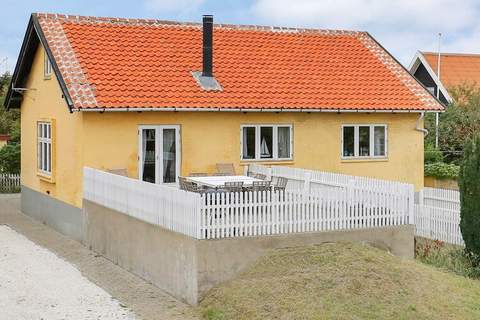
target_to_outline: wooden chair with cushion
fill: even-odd
[[[243,181],[235,181],[233,182],[225,182],[224,186],[221,188],[228,192],[239,192],[243,191]]]
[[[185,191],[189,191],[188,188],[188,182],[185,177],[180,176],[178,177],[179,185],[180,189]]]
[[[236,176],[235,171],[233,163],[216,163],[217,173],[234,176],[235,174]]]
[[[274,191],[285,191],[288,181],[288,179],[283,177],[274,177],[273,181]]]
[[[271,181],[254,181],[252,187],[252,191],[269,191],[271,187]]]
[[[257,179],[264,180],[266,180],[266,176],[265,174],[256,173],[253,177]]]

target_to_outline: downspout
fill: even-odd
[[[419,131],[424,133],[424,137],[426,137],[427,136],[429,132],[428,130],[421,127],[420,126],[421,121],[424,119],[425,113],[423,112],[421,112],[419,118],[417,120],[415,130]]]

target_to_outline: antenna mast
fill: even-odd
[[[437,78],[438,80],[436,94],[437,99],[441,98],[440,97],[440,73],[441,67],[440,69],[441,57],[441,39],[442,33],[438,33],[438,47],[437,68]],[[439,144],[439,115],[438,111],[435,115],[435,146],[438,150]]]

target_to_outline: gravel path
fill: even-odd
[[[82,276],[78,270],[70,264],[59,258],[51,252],[37,245],[15,231],[6,226],[0,226],[0,307],[2,319],[135,319],[134,313],[122,306],[106,292]]]
[[[147,282],[89,250],[78,242],[62,235],[50,228],[21,213],[20,208],[20,196],[0,194],[0,225],[6,225],[37,245],[52,253],[63,261],[78,270],[80,274],[93,283],[107,292],[124,306],[133,311],[137,317],[143,320],[198,320],[198,314],[196,310],[167,294],[157,287]],[[0,320],[13,320],[22,319],[17,316],[13,317],[7,316],[3,313],[4,307],[3,296],[7,290],[0,286]],[[0,240],[0,260],[2,256],[4,240]],[[0,265],[0,279],[2,279],[3,267]],[[57,280],[58,286],[63,286],[60,280]],[[41,320],[41,317],[34,317],[35,320]],[[85,318],[80,316],[73,319],[81,319]],[[44,320],[53,319],[44,316]],[[108,316],[102,319],[109,319]]]

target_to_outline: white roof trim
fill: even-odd
[[[145,111],[168,112],[242,112],[246,113],[259,112],[268,112],[273,113],[286,112],[290,112],[294,113],[298,112],[307,113],[364,113],[422,113],[426,112],[437,113],[441,113],[445,111],[441,110],[433,110],[413,109],[409,110],[403,109],[312,109],[290,108],[272,109],[274,108],[265,108],[261,109],[257,108],[248,108],[244,109],[240,108],[194,108],[196,107],[186,108],[168,107],[152,108],[136,107],[130,108],[117,107],[113,108],[73,108],[72,111],[77,112],[98,112],[102,113],[107,112],[141,112]]]
[[[420,51],[417,51],[409,66],[409,70],[412,75],[416,72],[420,64],[423,64],[429,74],[435,83],[440,89],[440,90],[449,103],[453,100],[451,96],[449,94],[447,90],[438,78],[436,74],[431,67],[423,55]]]

